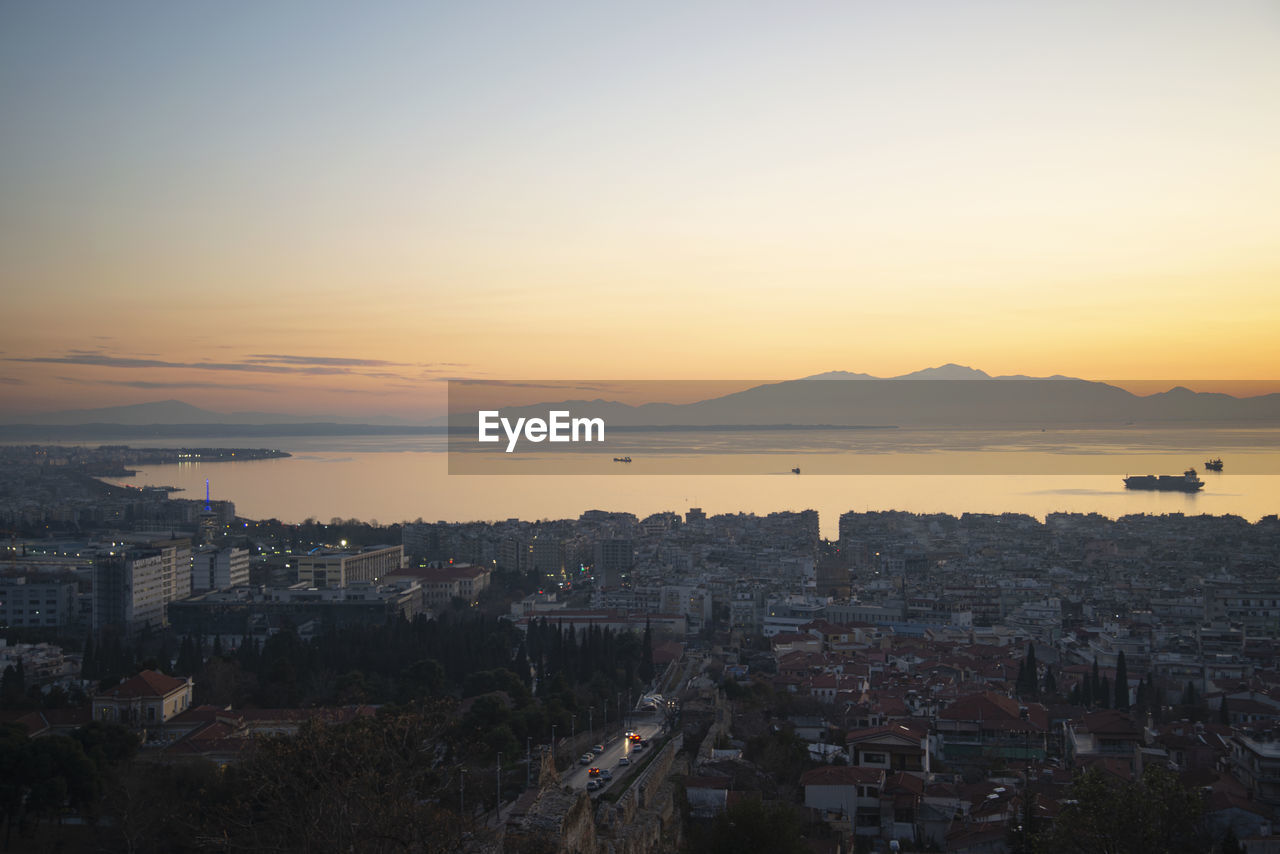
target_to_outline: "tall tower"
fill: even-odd
[[[199,515],[198,528],[198,538],[201,543],[212,544],[218,528],[218,515],[213,510],[211,505],[209,480],[206,478],[206,496],[204,505]]]

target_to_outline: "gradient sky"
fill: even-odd
[[[1091,378],[1278,379],[1280,362],[1280,7],[1273,2],[403,3],[42,2],[0,4],[0,400],[10,413],[178,398],[207,408],[419,414],[438,406],[442,376],[521,378],[788,378],[836,369],[891,375],[952,361],[998,373],[1067,374]]]

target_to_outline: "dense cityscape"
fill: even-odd
[[[708,516],[697,507],[645,517],[596,509],[566,520],[370,525],[350,518],[292,524],[239,517],[230,501],[173,498],[169,490],[112,487],[97,479],[136,464],[231,451],[5,447],[0,472],[0,606],[5,834],[18,851],[66,845],[137,851],[211,850],[730,851],[752,845],[778,851],[1269,851],[1280,794],[1279,520],[1205,516],[965,515],[853,512],[841,515],[837,540],[823,540],[816,511]],[[237,460],[273,453],[239,449]]]

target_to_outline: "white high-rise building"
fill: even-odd
[[[100,556],[95,560],[93,595],[93,628],[95,632],[113,629],[133,636],[147,628],[162,628],[167,625],[167,603],[191,595],[191,546],[188,538],[153,542],[146,546],[125,548],[118,552]]]
[[[245,549],[226,547],[220,548],[205,545],[192,553],[192,563],[191,590],[195,593],[247,585],[249,581],[249,552]]]

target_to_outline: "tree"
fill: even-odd
[[[1122,650],[1118,652],[1117,658],[1113,708],[1127,712],[1130,708],[1127,667],[1124,651]]]
[[[139,749],[139,738],[132,730],[120,724],[97,721],[93,721],[75,730],[71,735],[81,746],[85,754],[103,771],[110,765],[116,765],[131,760]]]
[[[740,854],[745,851],[775,852],[779,854],[803,854],[810,850],[801,835],[801,822],[794,808],[785,803],[765,804],[758,801],[744,800],[733,805],[716,817],[707,839],[697,844],[691,839],[690,850],[705,851],[711,854]]]
[[[303,725],[295,736],[261,738],[246,761],[227,770],[227,784],[236,797],[210,818],[212,825],[225,831],[228,850],[305,850],[313,852],[459,851],[462,824],[441,805],[457,803],[457,769],[439,764],[435,750],[423,748],[440,742],[451,710],[436,704],[419,713],[360,718],[346,724],[326,725],[313,721]]]
[[[1019,671],[1018,684],[1018,690],[1019,694],[1029,695],[1034,698],[1038,695],[1039,680],[1038,665],[1036,659],[1034,642],[1029,642],[1026,653]]]
[[[22,660],[19,659],[16,666],[12,665],[6,666],[0,679],[0,706],[7,708],[18,708],[26,705],[26,693],[25,674]]]
[[[1228,697],[1224,694],[1222,698],[1219,713],[1219,722],[1226,725],[1231,725],[1231,717],[1228,702]]]
[[[1140,677],[1136,690],[1135,712],[1136,711],[1139,723],[1145,725],[1149,712],[1149,699],[1150,691],[1147,683],[1145,679]]]
[[[1037,812],[1037,799],[1035,793],[1025,789],[1021,798],[1020,814],[1017,822],[1012,822],[1009,829],[1008,847],[1012,854],[1030,854],[1035,851],[1034,839],[1042,832],[1042,822]]]
[[[1139,781],[1124,782],[1107,777],[1098,769],[1089,769],[1076,779],[1062,802],[1064,806],[1051,827],[1036,840],[1035,851],[1047,854],[1145,854],[1157,851],[1169,854],[1197,854],[1208,849],[1201,821],[1202,805],[1198,792],[1184,787],[1172,773],[1158,766],[1148,766]]]
[[[646,622],[641,652],[642,656],[638,675],[648,688],[651,684],[655,674],[651,626],[647,618]]]

